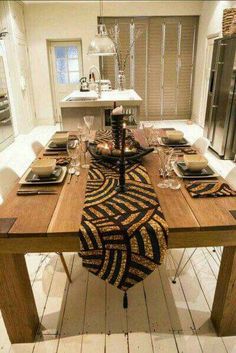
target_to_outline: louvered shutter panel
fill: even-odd
[[[134,57],[127,61],[125,74],[126,76],[126,88],[134,88],[143,100],[141,108],[141,119],[157,120],[161,118],[166,119],[187,119],[191,117],[193,72],[195,55],[197,24],[198,26],[198,17],[194,16],[175,17],[171,16],[167,17],[125,18],[105,18],[104,20],[108,30],[118,22],[120,29],[120,39],[123,57],[125,56],[129,47],[132,36],[131,25],[134,22],[136,29],[141,29],[143,33],[141,37],[136,42],[134,50]],[[115,61],[113,57],[104,57],[102,68],[103,78],[107,78],[111,80],[114,89],[116,80]]]
[[[147,69],[147,50],[148,28],[148,19],[141,20],[143,19],[135,19],[134,22],[135,26],[135,30],[140,30],[141,34],[137,40],[135,44],[134,57],[134,87],[135,91],[139,94],[143,101],[140,107],[141,120],[145,120],[147,110],[146,91],[147,79],[146,75]]]
[[[147,95],[148,115],[150,119],[155,118],[161,115],[161,67],[162,69],[161,62],[161,55],[162,33],[162,28],[161,24],[162,22],[161,18],[149,18],[148,45],[148,90]]]
[[[171,19],[164,19],[163,28],[164,51],[163,52],[163,112],[162,116],[165,118],[173,118],[176,114],[176,109],[177,77],[178,39],[178,23],[176,23]]]
[[[178,118],[191,118],[192,96],[193,67],[194,63],[195,55],[195,42],[197,23],[197,18],[185,18],[180,20],[181,36],[180,42],[179,79],[178,87],[177,110],[177,114]]]

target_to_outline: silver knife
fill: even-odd
[[[57,191],[53,190],[18,190],[17,193],[17,195],[21,196],[26,195],[50,195],[57,194]]]

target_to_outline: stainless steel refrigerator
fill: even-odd
[[[215,40],[214,45],[208,95],[205,124],[204,134],[210,141],[210,146],[221,158],[228,159],[234,159],[236,154],[236,36],[229,38],[223,38]]]

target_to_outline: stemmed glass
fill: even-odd
[[[84,121],[88,129],[89,133],[89,136],[91,132],[91,128],[93,124],[94,118],[94,116],[84,116]]]
[[[167,166],[168,177],[169,187],[174,190],[176,190],[180,188],[181,186],[180,180],[179,179],[174,171],[174,166],[177,161],[178,157],[174,152],[171,157]]]
[[[146,141],[150,147],[150,145],[153,131],[153,126],[147,127],[143,126],[145,125],[143,123],[142,126],[144,134]]]
[[[153,153],[158,153],[159,137],[159,130],[157,129],[152,129],[150,138],[150,142],[149,145],[154,147],[154,149]]]
[[[75,174],[78,175],[80,174],[79,170],[80,162],[80,140],[78,139],[74,139],[72,140],[68,140],[67,145],[67,151],[68,155],[70,158],[70,163],[68,169],[69,174],[71,174],[71,176]]]
[[[79,139],[74,139],[72,140],[68,140],[67,145],[67,151],[68,155],[71,159],[70,166],[74,167],[78,167],[80,165],[79,156],[80,143]]]
[[[83,153],[84,159],[84,163],[82,164],[82,168],[89,168],[89,163],[87,161],[87,154],[89,141],[87,136],[85,135],[83,135],[81,139],[81,148]]]
[[[158,187],[163,188],[169,188],[170,186],[168,178],[169,167],[171,159],[173,153],[173,149],[172,148],[168,148],[160,147],[158,149],[157,147],[159,162],[159,170],[161,177],[162,175],[162,180],[158,183]]]

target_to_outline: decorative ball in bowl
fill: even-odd
[[[54,171],[56,167],[56,159],[48,159],[44,158],[46,159],[39,159],[34,162],[33,163],[31,167],[33,173],[39,176],[40,177],[47,177],[51,175]]]
[[[184,155],[184,161],[187,167],[190,171],[200,171],[205,168],[206,168],[208,164],[208,160],[202,155],[198,154],[196,155]]]

